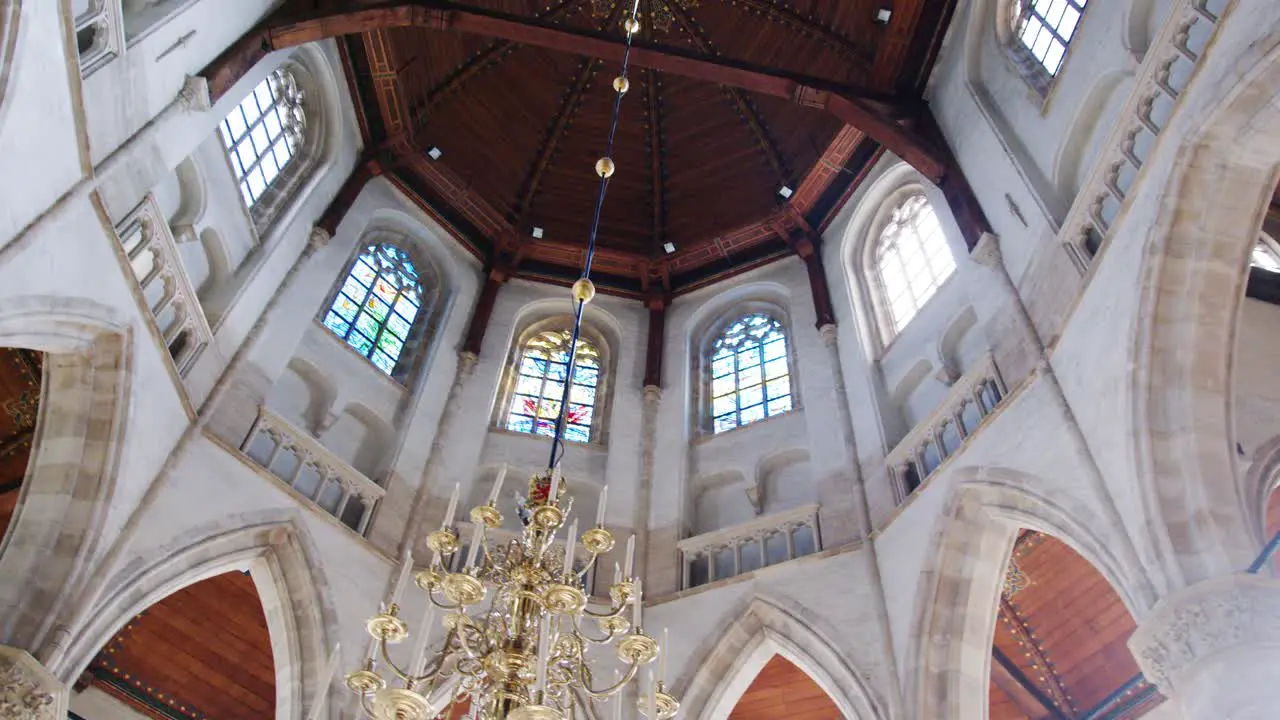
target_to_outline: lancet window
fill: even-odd
[[[519,348],[514,373],[514,384],[503,425],[507,430],[553,437],[566,382],[569,381],[569,407],[566,415],[565,438],[576,442],[590,442],[596,437],[598,401],[601,385],[602,364],[600,351],[594,343],[584,336],[579,338],[572,378],[569,379],[569,352],[571,333],[568,329],[540,331],[531,337]]]
[[[708,379],[711,428],[714,433],[720,433],[790,411],[794,405],[786,332],[780,322],[765,313],[751,313],[733,322],[718,336],[711,348]]]
[[[955,262],[935,212],[923,194],[915,194],[905,200],[894,209],[888,222],[881,232],[874,250],[872,274],[877,285],[877,308],[886,340],[900,332],[955,271]]]
[[[1056,77],[1063,64],[1067,50],[1084,12],[1088,0],[1015,0],[1011,4],[1013,33],[1023,48],[1039,65],[1048,78]]]
[[[307,120],[303,105],[304,95],[293,73],[286,69],[278,69],[270,74],[229,113],[220,126],[220,134],[246,207],[252,210],[277,180],[299,151],[303,141]]]
[[[404,248],[390,242],[374,242],[367,245],[352,263],[346,278],[336,293],[323,321],[325,326],[382,371],[399,379],[405,375],[411,354],[406,349],[416,345],[425,318],[424,305],[425,288],[418,269]]]

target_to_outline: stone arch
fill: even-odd
[[[126,326],[116,321],[110,310],[89,301],[41,296],[28,296],[5,301],[5,312],[0,315],[0,345],[45,351],[45,375],[31,458],[13,519],[0,547],[0,577],[25,579],[0,585],[0,642],[37,652],[44,645],[67,600],[86,590],[91,559],[99,552],[105,518],[113,496],[123,431],[127,420],[131,375],[131,337]]]
[[[1280,108],[1272,101],[1280,84],[1280,51],[1273,42],[1237,40],[1214,47],[1242,46],[1242,56],[1207,63],[1191,90],[1199,96],[1182,99],[1189,108],[1182,125],[1195,128],[1178,149],[1174,168],[1146,245],[1133,347],[1133,421],[1136,473],[1152,544],[1175,586],[1239,570],[1250,563],[1258,549],[1244,515],[1247,505],[1233,445],[1233,382],[1237,333],[1252,250],[1280,168]],[[1254,32],[1268,33],[1267,23],[1254,18]],[[1237,82],[1238,68],[1250,68]]]
[[[14,70],[13,58],[17,44],[21,15],[21,0],[0,0],[0,110],[4,107],[5,92],[8,82]],[[0,122],[5,116],[0,112]]]
[[[1023,527],[1057,537],[1094,566],[1118,593],[1128,611],[1137,618],[1157,600],[1141,569],[1127,565],[1109,549],[1117,544],[1123,528],[1112,528],[1100,515],[1078,501],[1038,493],[1031,489],[1045,483],[1010,470],[988,468],[967,472],[967,477],[958,478],[926,557],[933,558],[922,573],[905,664],[906,717],[982,720],[986,717],[990,667],[990,651],[996,616],[995,612],[1006,566],[1019,528]]]
[[[864,677],[827,638],[795,614],[775,601],[757,597],[748,602],[742,613],[720,632],[713,635],[720,641],[704,655],[687,681],[678,678],[676,687],[685,686],[677,695],[682,698],[682,715],[703,720],[726,720],[740,697],[767,662],[775,655],[780,655],[801,669],[834,701],[844,717],[853,720],[876,720],[889,717],[883,702],[864,681]]]
[[[1247,528],[1259,548],[1269,540],[1266,524],[1269,502],[1276,502],[1271,498],[1280,488],[1280,436],[1275,436],[1256,449],[1251,459],[1248,469],[1244,474],[1242,498],[1246,505],[1244,515],[1248,523]]]
[[[277,521],[245,526],[231,531],[206,535],[176,551],[160,549],[132,564],[107,583],[107,589],[82,611],[77,626],[68,629],[69,642],[45,662],[48,669],[63,682],[70,684],[84,671],[100,648],[130,619],[173,592],[224,572],[249,568],[262,602],[271,639],[277,687],[276,719],[298,720],[308,713],[337,634],[336,616],[326,602],[327,585],[309,558],[314,553],[304,532],[292,521]],[[324,717],[338,718],[341,698],[331,685]]]

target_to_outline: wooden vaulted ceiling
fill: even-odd
[[[1025,530],[1018,537],[1002,591],[994,639],[989,703],[991,720],[1075,720],[1102,716],[1111,720],[1137,720],[1164,700],[1145,682],[1131,686],[1100,714],[1093,714],[1141,672],[1125,644],[1137,626],[1116,591],[1090,563],[1057,538]]]
[[[15,511],[29,460],[39,407],[44,357],[41,353],[22,349],[2,348],[0,352],[0,538],[4,535]]]
[[[95,657],[80,684],[92,684],[154,720],[258,720],[274,716],[276,704],[275,668],[265,615],[252,578],[245,572],[230,572],[201,581],[169,595],[126,624]]]
[[[730,720],[840,720],[842,714],[833,700],[802,670],[781,656],[774,656],[764,667],[738,701],[730,716]]]
[[[712,59],[726,73],[739,66],[773,77],[801,77],[808,88],[815,85],[897,109],[919,106],[920,93],[954,0],[639,0],[643,30],[636,43],[666,59],[633,63],[613,154],[618,166],[603,209],[596,273],[598,285],[621,294],[680,291],[789,253],[792,234],[821,230],[881,149],[861,131],[814,104],[652,68],[685,58]],[[429,4],[466,13],[472,25],[505,21],[526,35],[548,28],[563,32],[555,38],[524,42],[467,31],[384,21],[340,40],[360,112],[366,150],[386,156],[385,174],[458,236],[469,249],[488,263],[512,265],[520,275],[558,281],[577,277],[597,192],[594,161],[603,154],[620,63],[583,54],[591,39],[622,41],[621,22],[632,0],[473,0]],[[294,17],[353,7],[363,4],[298,0]],[[893,10],[887,25],[875,22],[880,8]],[[789,200],[778,194],[783,185],[795,192]],[[432,147],[444,153],[437,161],[427,155]],[[531,237],[534,226],[544,229],[543,239]]]

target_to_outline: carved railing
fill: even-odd
[[[916,425],[886,457],[885,463],[894,489],[896,503],[901,503],[948,457],[957,451],[968,436],[977,430],[1005,396],[1007,390],[991,355],[987,355],[953,384],[946,398],[926,419]]]
[[[385,496],[385,490],[326,448],[317,440],[279,416],[263,407],[242,448],[245,455],[319,507],[362,535],[366,534],[375,506]]]
[[[88,0],[85,9],[76,16],[74,21],[76,46],[79,58],[79,66],[82,77],[86,77],[112,60],[123,52],[125,41],[121,0]],[[80,3],[72,3],[74,7]]]
[[[1137,75],[1133,91],[1122,109],[1090,175],[1076,199],[1061,229],[1061,241],[1078,270],[1084,274],[1108,238],[1112,225],[1122,210],[1144,164],[1153,151],[1160,135],[1173,115],[1178,99],[1189,83],[1218,26],[1220,15],[1211,11],[1210,7],[1226,7],[1230,0],[1176,0],[1167,21],[1147,52]]]
[[[196,291],[192,286],[182,265],[171,230],[153,195],[149,195],[117,228],[117,236],[166,348],[180,375],[185,376],[200,354],[211,344],[213,335],[200,305]]]
[[[822,547],[819,526],[819,504],[809,504],[795,509],[758,518],[749,522],[699,535],[679,542],[678,547],[682,560],[682,588],[687,589],[790,560],[820,551]]]

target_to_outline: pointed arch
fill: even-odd
[[[1006,569],[1019,528],[1029,528],[1058,538],[1095,567],[1118,593],[1130,613],[1138,618],[1156,602],[1155,592],[1141,569],[1125,565],[1111,550],[1123,528],[1113,528],[1088,506],[1064,497],[1051,497],[1031,490],[1046,484],[1008,469],[985,468],[958,479],[926,556],[934,560],[923,570],[906,658],[905,687],[907,717],[985,720],[996,609]]]
[[[686,687],[678,694],[682,699],[682,716],[703,720],[726,720],[741,696],[772,657],[779,654],[805,672],[835,703],[845,718],[852,720],[878,720],[889,717],[882,703],[867,685],[862,676],[826,638],[796,615],[773,600],[754,596],[734,622],[716,635],[721,640],[703,658]]]
[[[293,521],[259,523],[201,538],[176,551],[158,550],[139,564],[130,566],[109,583],[109,589],[81,614],[82,624],[68,629],[69,643],[46,662],[47,668],[68,685],[83,672],[96,654],[131,618],[175,591],[227,571],[249,569],[262,602],[270,636],[276,675],[276,719],[293,720],[304,717],[312,698],[337,635],[336,615],[326,602],[327,585],[309,558],[313,553],[304,531]],[[339,718],[340,698],[332,686],[324,717]]]
[[[126,326],[107,308],[92,302],[64,297],[27,296],[6,300],[0,318],[0,346],[45,351],[45,374],[31,456],[15,512],[0,548],[0,577],[24,578],[24,582],[0,583],[0,642],[38,653],[68,600],[84,590],[90,559],[96,554],[115,485],[122,435],[127,418],[131,373],[131,339]]]

